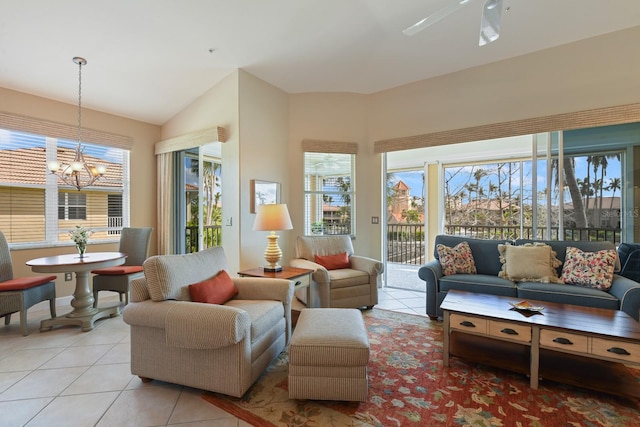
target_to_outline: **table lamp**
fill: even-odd
[[[279,236],[274,232],[281,230],[289,230],[293,228],[286,204],[264,204],[257,207],[256,216],[253,229],[256,231],[271,231],[267,237],[269,243],[264,253],[267,264],[264,268],[264,272],[277,272],[282,271],[282,267],[278,263],[282,256],[282,252],[277,243]]]

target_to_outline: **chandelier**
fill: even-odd
[[[106,167],[102,165],[91,165],[86,162],[83,153],[84,149],[81,144],[82,128],[82,111],[81,104],[82,98],[81,94],[82,88],[82,66],[86,65],[87,61],[83,58],[79,57],[74,57],[73,62],[77,64],[79,68],[78,103],[78,132],[77,143],[74,154],[74,159],[67,164],[56,161],[52,161],[48,163],[48,167],[51,173],[58,177],[59,180],[65,184],[74,187],[79,191],[83,188],[93,185],[99,179],[103,176],[106,171]]]

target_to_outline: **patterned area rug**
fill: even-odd
[[[491,426],[586,426],[640,426],[640,402],[542,380],[538,390],[531,390],[526,376],[470,363],[456,357],[451,358],[450,367],[444,368],[442,364],[442,324],[422,317],[374,309],[364,313],[371,349],[369,368],[369,394],[367,402],[357,403],[326,401],[303,401],[289,400],[287,387],[288,355],[284,351],[242,399],[237,399],[215,393],[205,393],[202,398],[255,426]],[[631,370],[636,379],[640,384],[640,370]]]

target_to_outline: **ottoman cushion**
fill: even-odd
[[[369,359],[369,343],[361,312],[357,309],[318,308],[316,309],[303,309],[293,334],[289,350],[289,398],[306,399],[339,400],[348,400],[365,401],[367,394],[367,367]]]

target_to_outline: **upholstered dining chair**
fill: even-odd
[[[49,300],[50,313],[52,318],[56,317],[55,300],[56,297],[54,280],[58,277],[54,275],[48,276],[31,276],[15,278],[13,276],[12,260],[7,241],[4,234],[0,231],[0,317],[5,317],[5,325],[9,325],[11,320],[11,315],[16,312],[20,312],[20,324],[22,335],[28,335],[27,326],[27,310],[34,305],[43,301]]]
[[[144,275],[142,266],[148,255],[152,231],[151,227],[134,228],[124,227],[121,232],[121,236],[119,246],[119,252],[127,254],[127,259],[123,265],[91,271],[95,275],[93,278],[93,285],[94,307],[98,307],[98,291],[107,291],[118,292],[120,303],[124,300],[125,304],[129,304],[129,290],[131,281]]]

